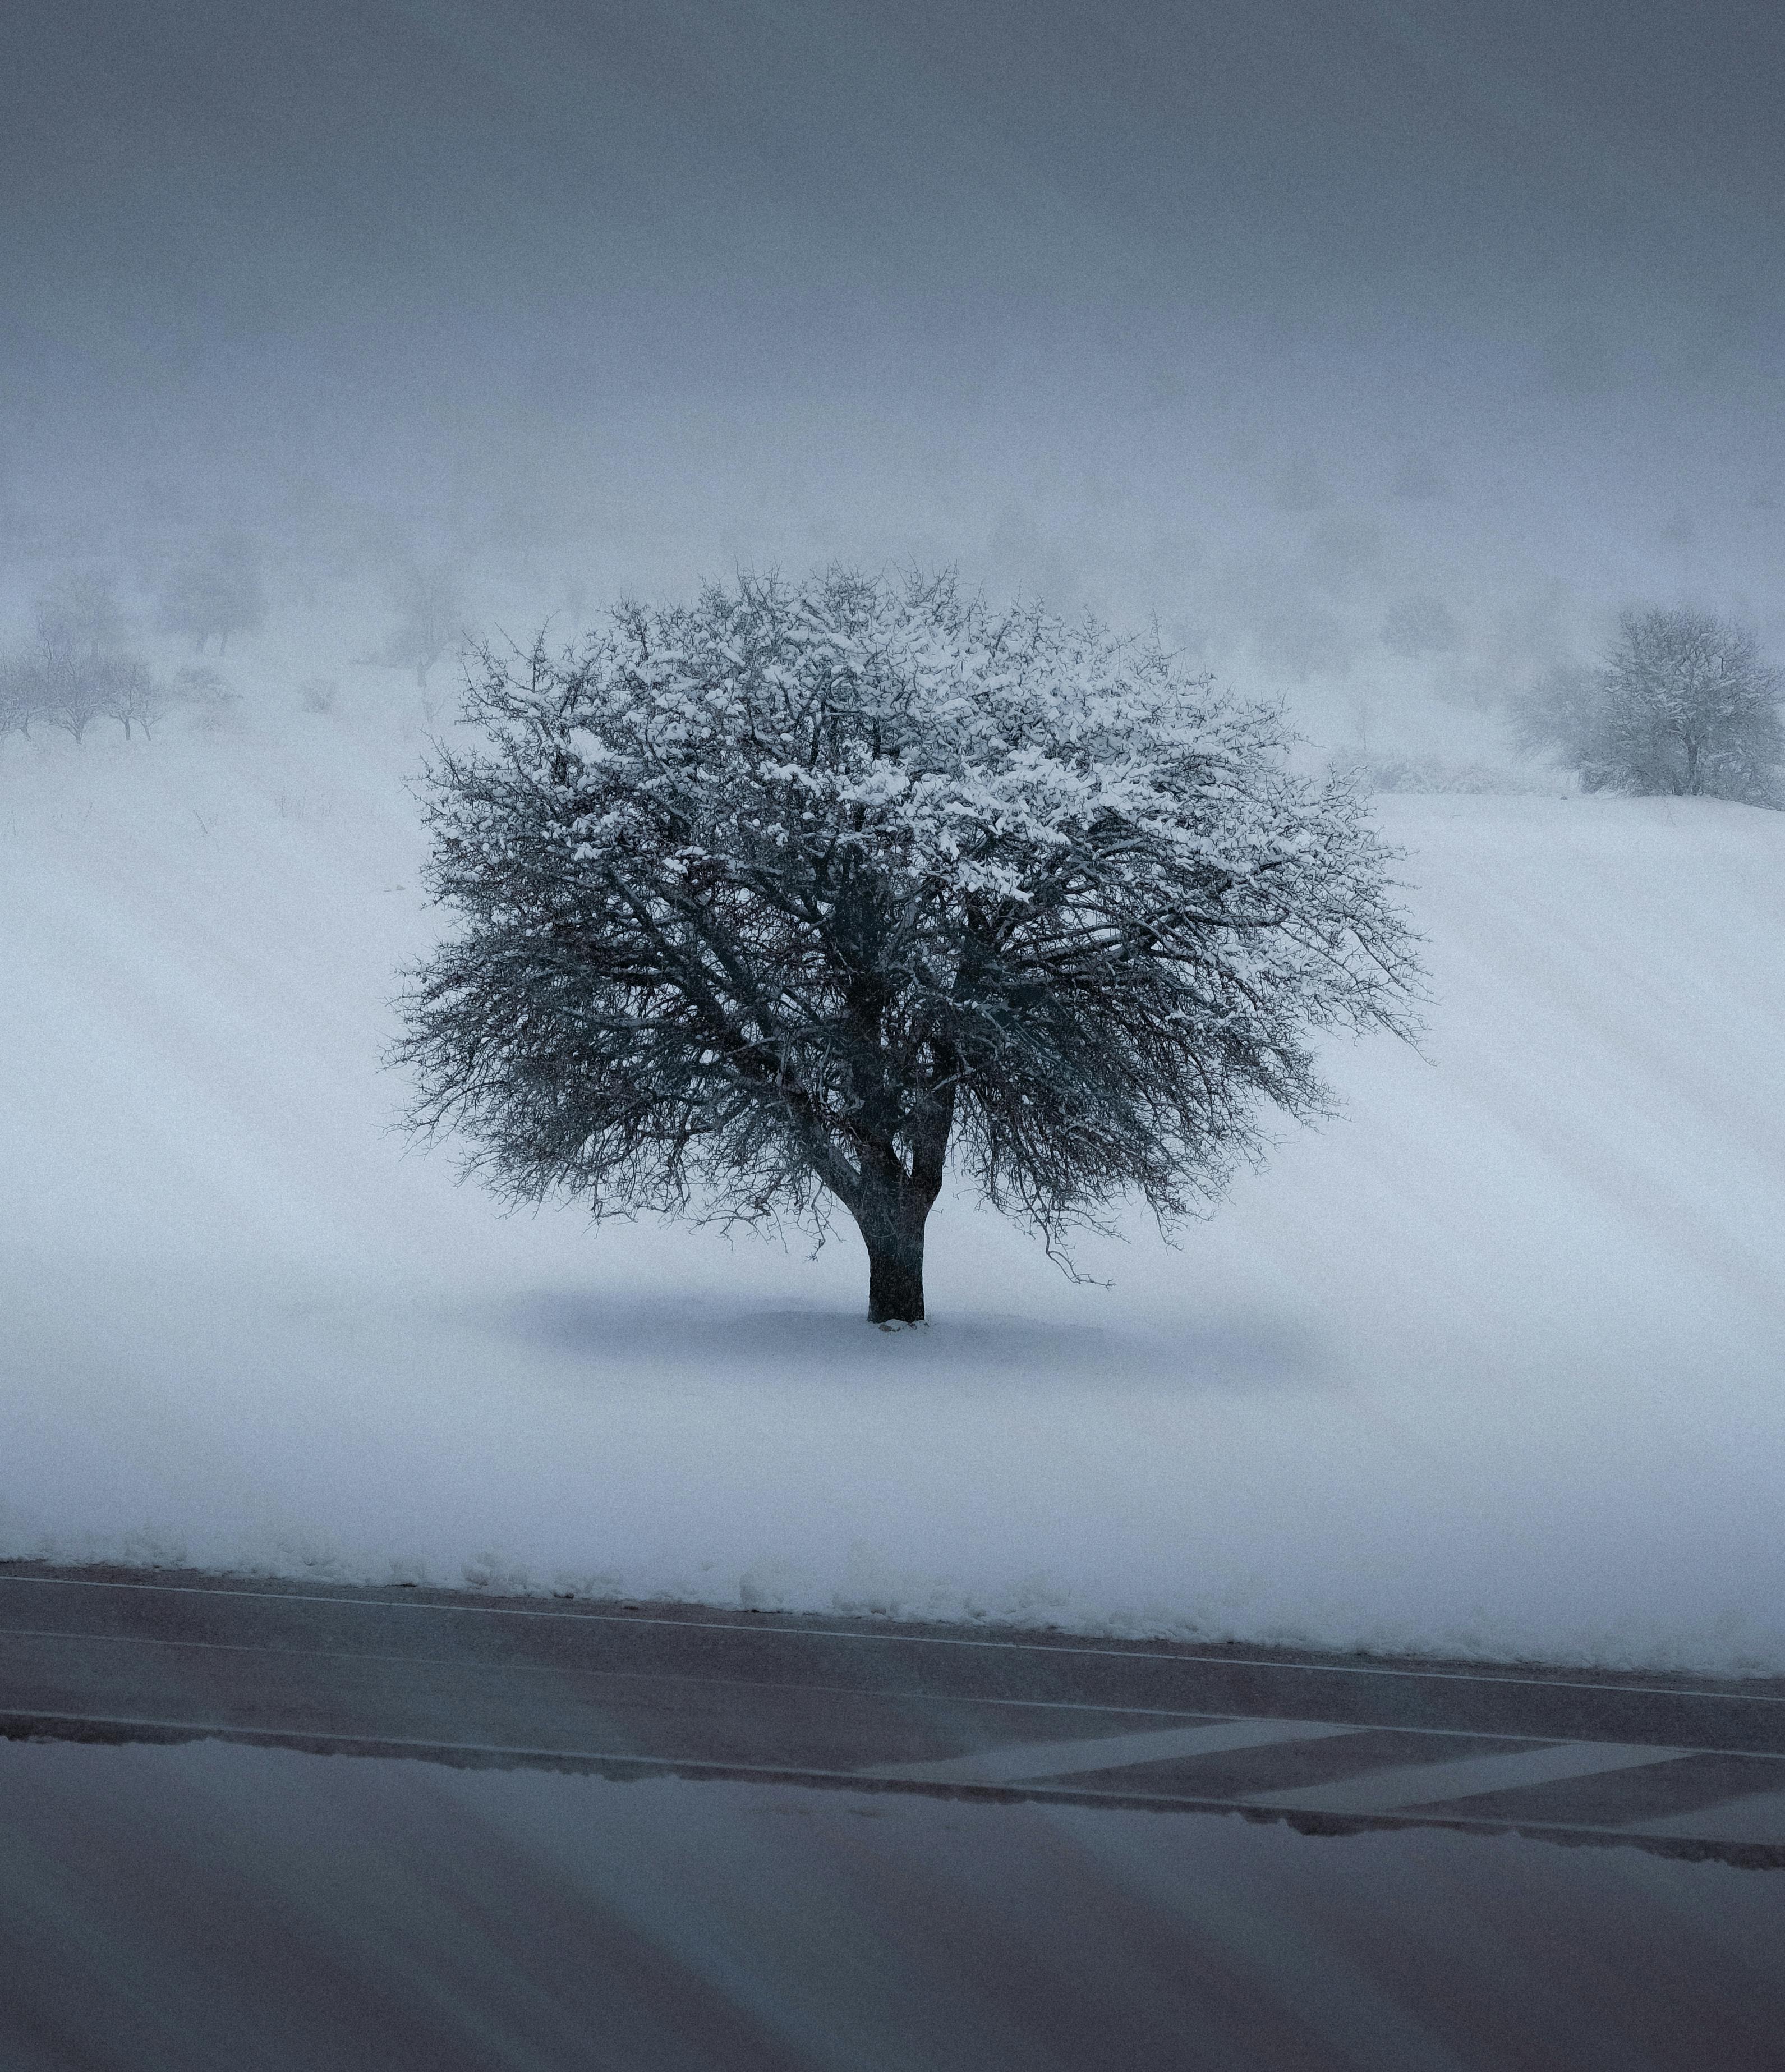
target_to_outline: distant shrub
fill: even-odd
[[[219,731],[230,726],[240,705],[240,697],[217,671],[206,665],[190,665],[178,671],[174,680],[178,701],[192,709],[195,726],[205,731]]]
[[[334,680],[311,676],[299,685],[299,700],[302,711],[315,714],[325,714],[334,710],[339,686]]]

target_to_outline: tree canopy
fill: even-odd
[[[464,1130],[477,1168],[512,1198],[568,1191],[601,1214],[656,1209],[752,1221],[847,1211],[868,1248],[872,1318],[921,1318],[923,1230],[946,1172],[1055,1243],[1136,1194],[1167,1223],[1217,1197],[1237,1162],[1260,1156],[1266,1108],[1311,1117],[1328,1105],[1311,1038],[1330,1024],[1405,1030],[1418,971],[1380,843],[1343,782],[1316,789],[1291,772],[1285,728],[1273,708],[1229,701],[1153,643],[964,595],[946,574],[893,582],[835,568],[800,582],[747,578],[667,609],[630,606],[566,652],[484,652],[466,706],[476,744],[439,746],[425,783],[433,891],[460,927],[412,976],[400,1058],[418,1074],[417,1128]]]
[[[1758,803],[1773,802],[1785,742],[1778,710],[1785,678],[1761,656],[1752,634],[1730,621],[1700,610],[1654,608],[1623,613],[1616,636],[1597,668],[1563,668],[1553,672],[1516,708],[1515,720],[1525,745],[1549,754],[1579,774],[1584,788],[1643,795],[1709,796]]]

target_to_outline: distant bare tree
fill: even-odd
[[[139,726],[147,738],[172,701],[167,689],[140,658],[121,656],[105,659],[98,672],[105,715],[119,721],[127,740],[132,738],[133,728]]]
[[[36,601],[37,648],[35,655],[22,661],[19,674],[29,713],[70,734],[79,743],[94,720],[113,712],[116,694],[135,665],[116,651],[127,624],[109,577],[90,571],[75,571],[47,586]]]
[[[103,572],[75,569],[47,585],[36,599],[35,618],[39,639],[46,647],[68,655],[82,655],[93,660],[117,648],[127,630],[127,618],[117,598],[113,578]]]
[[[221,656],[232,634],[256,632],[265,623],[268,610],[259,552],[252,542],[238,535],[224,535],[215,541],[207,552],[183,562],[170,573],[162,590],[160,620],[164,631],[190,639],[197,652],[203,654],[213,638]]]
[[[43,717],[44,680],[39,656],[30,651],[18,651],[0,656],[0,739],[14,731],[29,739],[32,722]]]
[[[412,565],[404,568],[392,585],[391,599],[397,617],[375,652],[355,659],[362,665],[414,669],[417,687],[425,692],[429,669],[462,639],[461,601],[458,584],[449,569],[439,565]]]
[[[1785,742],[1779,710],[1785,677],[1760,655],[1751,632],[1728,619],[1699,610],[1680,608],[1625,611],[1616,638],[1597,668],[1554,668],[1514,707],[1514,722],[1524,744],[1578,771],[1584,788],[1640,795],[1705,796],[1772,804]]]
[[[107,712],[106,667],[103,662],[90,662],[83,656],[50,650],[43,656],[39,714],[46,722],[81,743],[88,726]]]

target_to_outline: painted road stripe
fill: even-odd
[[[1718,1841],[1785,1842],[1785,1790],[1748,1794],[1693,1811],[1635,1822],[1619,1828],[1619,1832]]]
[[[487,1618],[577,1620],[589,1625],[637,1626],[732,1634],[748,1633],[847,1641],[866,1645],[1029,1653],[1074,1658],[1254,1668],[1270,1672],[1480,1684],[1541,1691],[1572,1690],[1604,1696],[1642,1696],[1785,1707],[1785,1692],[1641,1684],[1563,1676],[1519,1676],[1504,1671],[1398,1667],[1380,1663],[1253,1658],[1226,1651],[1163,1654],[1155,1650],[1078,1646],[1057,1641],[1002,1640],[925,1631],[906,1633],[756,1623],[599,1611],[587,1601],[551,1609],[482,1601],[464,1593],[399,1597],[371,1594],[373,1586],[339,1585],[329,1594],[296,1589],[4,1572],[7,1563],[0,1560],[0,1585],[208,1597],[421,1614],[472,1614]]]
[[[1355,1726],[1289,1720],[1229,1718],[1196,1727],[993,1748],[941,1761],[881,1766],[855,1773],[866,1778],[945,1783],[1004,1783],[1122,1768],[1137,1764],[1182,1759],[1278,1743],[1319,1739],[1356,1733]]]
[[[1242,1803],[1254,1806],[1324,1812],[1368,1814],[1448,1803],[1475,1796],[1682,1759],[1689,1750],[1614,1744],[1566,1743],[1428,1765],[1403,1765],[1327,1783],[1247,1794]]]

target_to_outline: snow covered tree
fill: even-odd
[[[1327,1106],[1309,1038],[1330,1024],[1404,1029],[1417,967],[1364,808],[1343,783],[1317,790],[1291,774],[1276,712],[1225,701],[1157,646],[962,596],[947,575],[892,583],[835,569],[798,583],[745,578],[675,609],[624,608],[573,650],[483,656],[466,701],[478,745],[438,746],[422,795],[433,844],[429,887],[462,926],[412,974],[397,1059],[417,1074],[416,1130],[462,1129],[476,1169],[514,1199],[568,1192],[601,1215],[646,1208],[751,1222],[848,1212],[868,1250],[872,1321],[921,1320],[925,1223],[948,1170],[1054,1244],[1137,1194],[1167,1223],[1217,1197],[1237,1161],[1258,1158],[1265,1108],[1310,1117]]]
[[[1761,657],[1752,635],[1728,620],[1693,609],[1653,609],[1622,614],[1616,638],[1598,669],[1565,667],[1553,671],[1514,708],[1515,722],[1524,744],[1577,771],[1586,791],[1609,790],[1640,795],[1707,796],[1758,802],[1771,798],[1785,744],[1779,710],[1785,677]]]

